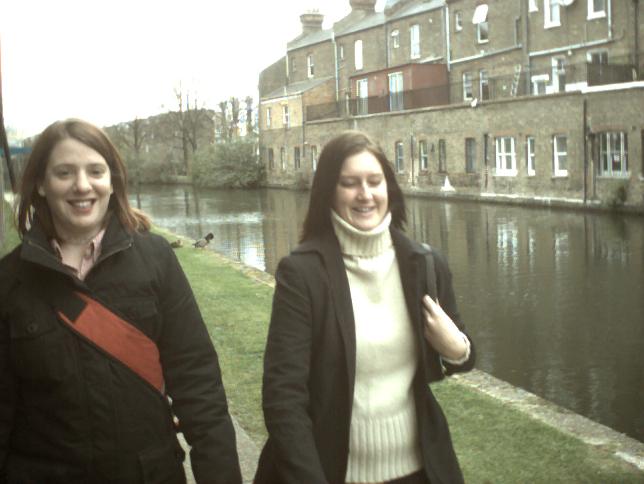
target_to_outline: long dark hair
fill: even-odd
[[[344,161],[351,156],[366,151],[374,155],[382,167],[387,185],[388,197],[388,207],[392,215],[391,225],[402,230],[406,222],[406,212],[404,198],[393,169],[380,146],[368,134],[358,131],[350,130],[344,132],[330,140],[322,149],[312,185],[308,210],[304,223],[300,242],[308,240],[332,230],[331,217],[331,211],[338,181]]]
[[[113,192],[109,202],[109,209],[129,232],[150,230],[150,219],[140,211],[130,206],[127,197],[127,173],[122,158],[113,144],[103,130],[87,122],[75,118],[55,122],[47,127],[38,137],[29,156],[21,179],[19,191],[19,203],[17,209],[17,222],[19,235],[23,237],[36,218],[49,239],[57,236],[46,199],[38,193],[38,187],[43,181],[51,153],[56,145],[64,139],[75,139],[99,153],[106,161],[110,170]]]

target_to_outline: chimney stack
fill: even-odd
[[[353,11],[364,11],[370,13],[375,12],[375,8],[376,0],[350,0],[350,5]]]
[[[302,33],[305,35],[322,30],[322,25],[324,16],[316,11],[310,11],[305,13],[300,16],[302,27]]]

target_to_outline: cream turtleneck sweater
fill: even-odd
[[[368,483],[392,480],[412,473],[422,468],[412,383],[417,367],[417,343],[414,338],[412,325],[405,302],[399,270],[389,230],[392,215],[388,213],[379,226],[369,231],[357,230],[332,211],[332,223],[339,242],[349,282],[356,332],[356,370],[350,434],[349,454],[346,482]]]

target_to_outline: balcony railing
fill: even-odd
[[[311,121],[352,116],[360,116],[430,107],[462,104],[467,102],[497,100],[519,96],[534,95],[546,95],[569,90],[571,86],[577,86],[585,84],[589,86],[635,81],[635,70],[633,65],[625,63],[597,64],[582,63],[565,65],[562,69],[533,69],[528,72],[524,70],[517,75],[499,76],[482,80],[474,77],[465,90],[462,82],[454,83],[427,88],[388,93],[383,95],[364,98],[348,98],[342,101],[306,106],[306,121]]]

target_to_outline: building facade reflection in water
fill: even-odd
[[[408,233],[416,240],[429,243],[448,256],[461,314],[479,348],[478,367],[502,379],[644,441],[644,296],[644,225],[641,218],[577,212],[408,198]],[[297,245],[308,202],[308,193],[283,190],[226,191],[144,187],[141,196],[143,210],[151,214],[156,223],[173,231],[195,238],[207,232],[214,232],[213,248],[235,259],[273,273],[279,260]]]

